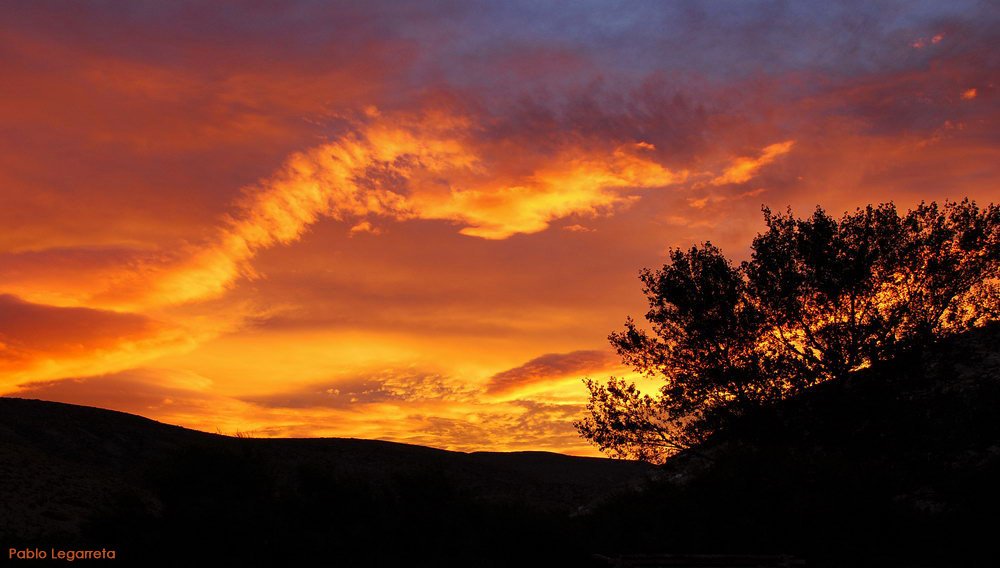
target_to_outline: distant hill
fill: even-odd
[[[717,434],[705,444],[655,469],[642,464],[544,453],[460,453],[386,442],[345,439],[238,439],[196,432],[117,412],[41,401],[0,398],[0,546],[114,547],[120,551],[116,565],[167,566],[596,566],[721,566],[865,566],[995,566],[1000,486],[1000,325],[949,339],[925,353],[824,384]]]
[[[0,545],[116,546],[119,562],[131,560],[144,565],[282,565],[296,560],[312,566],[317,558],[339,558],[348,565],[387,564],[404,559],[408,565],[494,556],[498,565],[527,553],[567,555],[563,522],[613,493],[640,483],[652,469],[645,464],[535,452],[498,453],[492,452],[460,453],[398,443],[351,439],[242,439],[202,433],[115,411],[35,400],[0,397]]]

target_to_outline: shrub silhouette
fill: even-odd
[[[659,462],[679,450],[689,450],[737,418],[814,385],[902,355],[916,358],[934,340],[979,326],[1000,317],[1000,208],[992,204],[982,209],[967,199],[960,202],[925,203],[901,216],[892,203],[865,207],[835,219],[819,208],[807,219],[763,209],[766,230],[753,240],[751,259],[736,266],[712,243],[670,252],[667,263],[657,271],[643,270],[640,277],[649,303],[645,329],[628,317],[624,329],[608,336],[623,361],[637,372],[663,382],[656,396],[642,393],[635,384],[612,376],[606,383],[588,379],[588,416],[575,424],[581,435],[612,456]]]

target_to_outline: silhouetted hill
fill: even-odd
[[[540,453],[459,453],[394,443],[345,439],[237,439],[191,431],[116,412],[48,402],[0,398],[0,546],[116,547],[120,552],[116,565],[168,566],[558,566],[603,565],[594,552],[633,566],[738,566],[791,565],[781,553],[805,560],[807,566],[992,566],[1000,496],[1000,326],[949,339],[925,353],[818,386],[799,397],[745,419],[702,446],[655,470],[641,464]]]
[[[108,546],[120,549],[118,564],[131,559],[146,565],[211,565],[215,564],[284,565],[295,560],[312,564],[318,558],[338,557],[347,565],[380,565],[403,559],[409,565],[481,557],[486,550],[500,563],[502,558],[539,550],[560,550],[562,521],[614,491],[636,484],[651,470],[644,464],[534,452],[468,454],[389,442],[349,439],[240,439],[197,432],[114,411],[34,400],[0,398],[0,536],[4,545]]]
[[[601,544],[611,550],[788,553],[809,560],[809,566],[997,566],[1000,554],[995,550],[1000,499],[1000,328],[996,325],[946,340],[925,353],[855,373],[845,380],[827,382],[759,415],[748,417],[727,432],[720,432],[696,451],[674,457],[661,471],[661,479],[639,493],[623,496],[598,512]]]

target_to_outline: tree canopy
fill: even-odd
[[[656,394],[643,393],[634,383],[613,376],[605,382],[586,380],[590,395],[586,417],[575,425],[581,434],[612,456],[658,462],[681,450],[692,448],[739,417],[811,386],[905,354],[919,354],[929,343],[946,335],[962,332],[1000,317],[1000,207],[991,204],[983,209],[967,199],[960,202],[924,203],[902,216],[892,203],[870,206],[834,218],[818,207],[807,219],[763,209],[766,230],[753,240],[750,258],[737,266],[710,242],[684,250],[671,250],[662,269],[641,271],[640,279],[650,306],[643,325],[628,317],[624,329],[608,336],[624,363],[645,377],[661,382]]]

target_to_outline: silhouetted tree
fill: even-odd
[[[651,333],[639,328],[631,318],[627,319],[624,331],[611,334],[609,339],[625,362],[644,375],[664,378],[658,397],[640,393],[634,384],[613,378],[606,384],[587,381],[590,392],[589,416],[577,424],[582,435],[613,455],[657,461],[674,452],[698,443],[730,415],[774,397],[783,387],[763,371],[768,357],[759,341],[763,319],[759,310],[749,299],[744,278],[714,245],[708,244],[685,251],[671,250],[669,263],[658,271],[643,270],[641,277],[650,306],[646,318],[652,329]]]
[[[936,203],[922,204],[905,217],[902,246],[899,255],[901,261],[890,288],[894,294],[891,315],[901,334],[919,343],[933,337],[965,331],[1000,317],[1000,276],[997,268],[1000,263],[1000,207],[992,204],[981,210],[974,203],[966,199],[960,202],[947,202],[940,209]]]
[[[775,215],[765,207],[764,214],[767,230],[753,240],[751,260],[742,264],[751,294],[765,316],[771,337],[766,339],[798,368],[799,382],[807,384],[820,380],[837,377],[894,354],[896,343],[893,326],[880,307],[879,287],[897,271],[902,241],[901,220],[892,204],[883,204],[844,215],[839,222],[818,208],[808,219],[797,219],[789,212],[785,215]]]
[[[767,229],[753,240],[751,258],[736,268],[711,242],[687,251],[671,250],[667,263],[657,271],[644,270],[640,276],[650,307],[645,330],[628,317],[624,330],[608,336],[624,362],[640,374],[663,381],[657,394],[642,393],[635,384],[613,376],[606,384],[587,379],[590,396],[587,416],[576,425],[580,433],[610,455],[656,462],[699,443],[737,417],[821,382],[922,348],[940,336],[973,328],[1000,316],[1000,208],[992,204],[983,210],[968,200],[923,205],[901,217],[892,203],[865,207],[836,220],[819,208],[806,220],[763,210]]]

